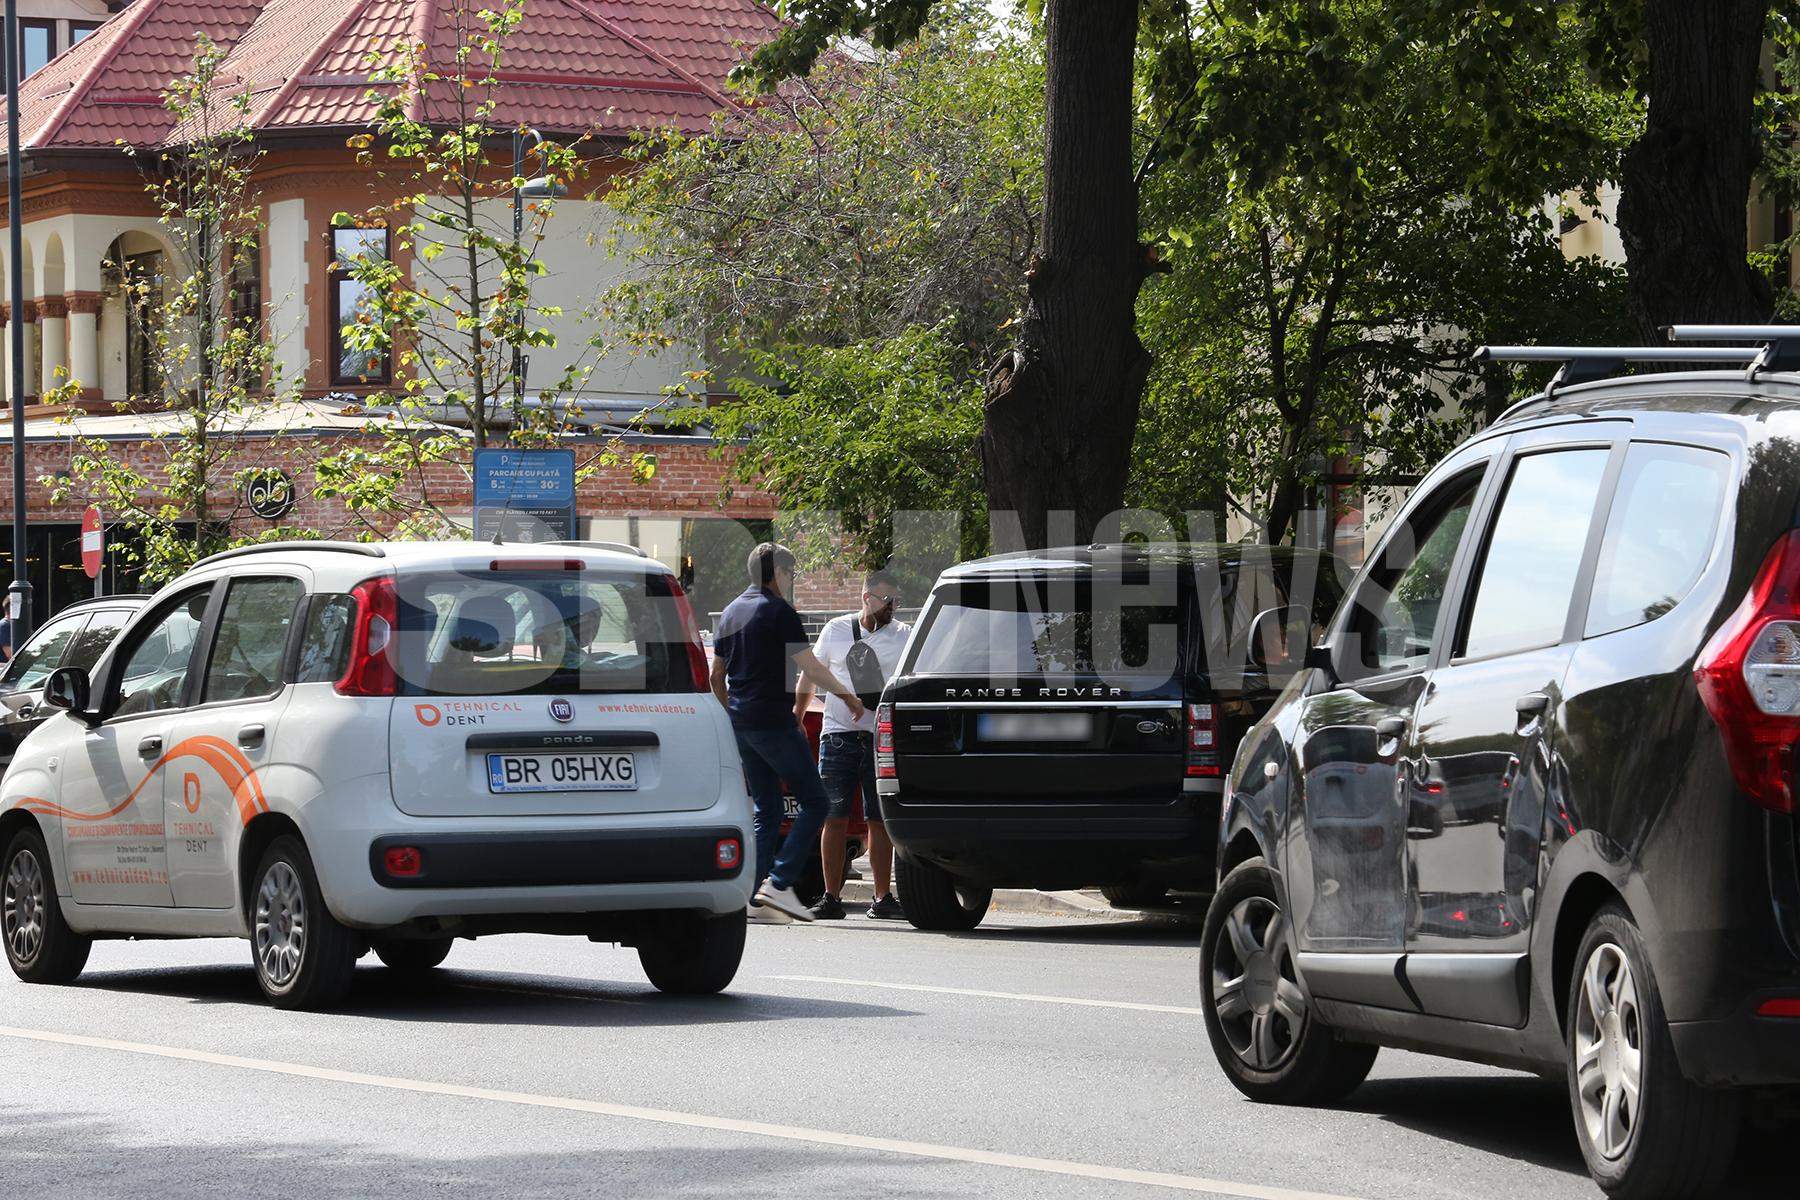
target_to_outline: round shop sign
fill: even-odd
[[[292,511],[296,500],[294,484],[290,476],[280,468],[265,468],[251,475],[245,485],[245,500],[252,513],[259,518],[272,521],[279,520]]]

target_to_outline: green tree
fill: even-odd
[[[715,391],[684,417],[709,426],[738,456],[733,478],[771,488],[786,508],[840,512],[850,550],[866,563],[884,562],[893,550],[895,513],[929,511],[964,513],[966,539],[946,549],[976,552],[985,543],[979,445],[982,393],[975,380],[1006,344],[1026,299],[1021,281],[1036,249],[1042,183],[1036,112],[1043,88],[1042,57],[1025,26],[995,23],[979,5],[948,11],[917,40],[889,55],[827,58],[811,78],[794,82],[754,105],[723,113],[705,137],[666,133],[641,137],[628,152],[635,166],[609,196],[618,217],[613,245],[636,269],[602,301],[608,318],[648,350],[703,344],[718,367],[692,389]]]
[[[1540,152],[1498,163],[1465,131],[1485,101],[1455,87],[1455,51],[1420,40],[1404,50],[1381,89],[1341,96],[1331,110],[1330,154],[1248,160],[1228,138],[1197,143],[1185,132],[1164,166],[1147,176],[1144,225],[1164,232],[1174,276],[1140,305],[1140,324],[1157,360],[1135,456],[1134,498],[1159,510],[1230,509],[1254,522],[1270,542],[1284,540],[1319,483],[1335,470],[1358,467],[1378,480],[1418,474],[1508,401],[1507,377],[1468,370],[1470,352],[1486,341],[1614,341],[1627,334],[1622,273],[1599,262],[1566,260],[1543,206],[1544,195],[1591,191],[1612,174],[1637,125],[1636,105],[1589,82],[1575,37],[1569,36],[1560,59],[1516,86],[1535,98],[1528,115]],[[1226,21],[1191,26],[1191,62],[1216,62],[1243,50],[1245,32]],[[1340,62],[1393,53],[1387,34],[1345,21],[1335,37],[1369,36],[1338,49]],[[1308,121],[1340,84],[1334,80],[1288,98],[1298,121]],[[1325,15],[1366,5],[1319,5]]]
[[[166,148],[138,156],[171,258],[163,275],[133,278],[120,271],[126,302],[143,315],[154,372],[153,392],[129,397],[133,407],[154,410],[148,440],[161,456],[153,470],[120,458],[111,442],[76,434],[68,478],[45,480],[59,501],[75,494],[101,505],[111,522],[129,529],[123,551],[151,585],[173,578],[200,558],[243,542],[317,534],[312,531],[276,527],[252,538],[232,533],[233,522],[248,509],[248,485],[268,473],[270,450],[296,460],[302,448],[297,439],[258,435],[250,454],[243,435],[267,407],[296,397],[299,381],[281,378],[257,306],[234,303],[235,263],[258,256],[262,213],[253,178],[261,157],[245,118],[250,102],[248,87],[233,91],[218,74],[225,52],[201,34],[190,70],[165,88],[161,100],[176,119],[178,137]],[[83,381],[70,380],[45,395],[52,402],[64,399]]]

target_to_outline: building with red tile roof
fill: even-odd
[[[348,136],[367,131],[382,96],[370,83],[372,65],[419,45],[433,70],[451,75],[458,30],[487,0],[133,0],[21,82],[25,302],[0,314],[27,321],[26,399],[31,404],[44,381],[76,380],[83,421],[117,442],[124,456],[145,454],[156,413],[142,411],[154,372],[137,305],[126,303],[132,281],[165,280],[181,269],[145,185],[142,163],[190,136],[162,102],[166,87],[190,71],[202,35],[222,50],[218,86],[247,99],[246,116],[262,153],[256,168],[263,238],[253,280],[282,377],[300,380],[299,402],[318,409],[311,417],[288,406],[280,421],[353,437],[357,402],[384,385],[341,369],[334,332],[341,319],[332,214],[367,211],[401,187],[345,144]],[[622,169],[619,144],[636,132],[671,127],[699,133],[732,101],[730,70],[779,27],[771,8],[754,0],[525,0],[494,73],[495,127],[528,126],[551,138],[580,139],[597,155],[591,180]],[[590,488],[589,531],[610,538],[653,528],[664,556],[681,557],[687,521],[717,518],[722,468],[705,439],[669,437],[668,454],[683,464],[641,487],[641,503],[621,502],[631,491],[619,480],[600,476]],[[600,201],[572,197],[557,203],[553,238],[538,253],[553,270],[534,284],[534,303],[580,315],[624,268],[604,248],[610,213]],[[606,425],[656,402],[699,361],[693,352],[648,358],[626,354],[600,361],[573,398],[595,424]],[[69,454],[69,428],[45,415],[33,421],[33,463],[54,475]],[[531,379],[555,379],[570,357],[586,353],[587,336],[569,336],[569,349],[534,348]],[[770,497],[740,488],[725,515],[763,519],[772,511]],[[78,517],[80,499],[56,507],[38,497],[52,523]],[[104,7],[109,0],[25,0],[29,3]],[[49,45],[60,50],[74,40],[66,21]],[[448,99],[448,80],[424,97],[427,106]]]

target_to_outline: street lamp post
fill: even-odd
[[[13,649],[23,644],[32,629],[32,590],[28,577],[28,549],[26,507],[26,465],[24,394],[24,306],[22,256],[22,172],[20,159],[19,76],[21,65],[17,0],[4,0],[4,75],[7,104],[7,180],[8,190],[10,379],[9,390],[12,421],[13,579],[8,591]]]
[[[543,134],[534,129],[519,127],[513,133],[512,196],[512,234],[515,260],[522,246],[524,204],[527,199],[551,198],[566,195],[567,187],[547,176],[538,176],[522,181],[527,153],[544,142]],[[511,362],[515,417],[523,408],[528,360],[520,344],[525,316],[525,306],[521,305],[512,337]]]

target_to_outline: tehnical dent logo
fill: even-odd
[[[548,712],[551,717],[561,723],[568,723],[574,719],[574,706],[570,700],[559,697],[551,700],[548,705]]]

